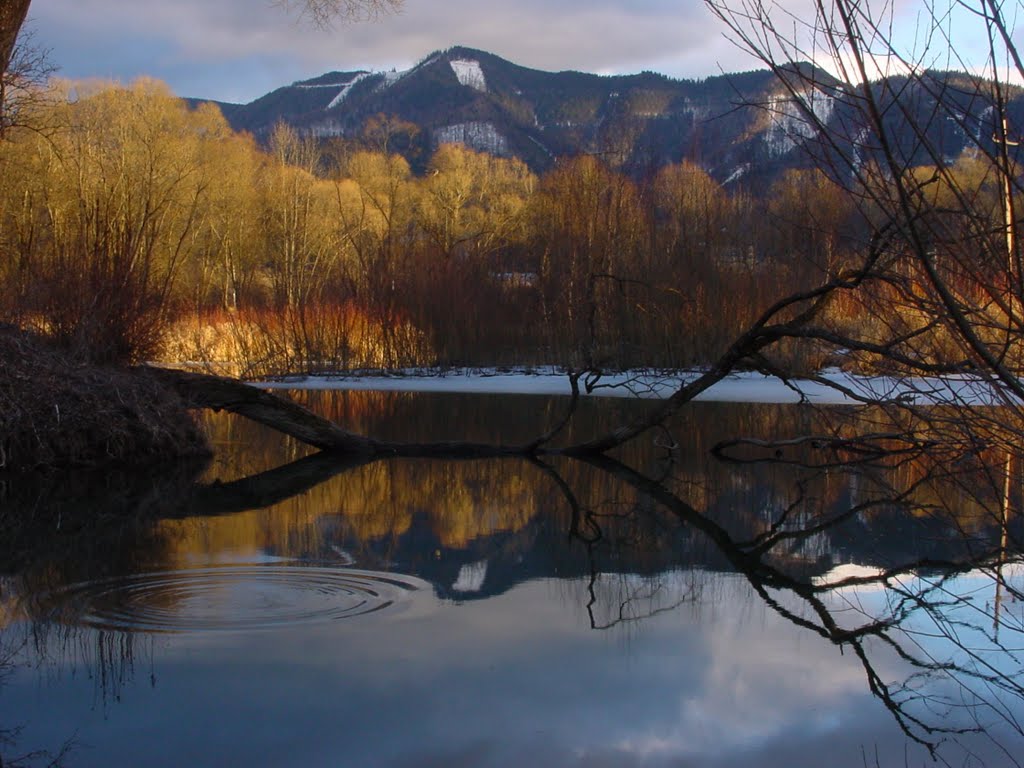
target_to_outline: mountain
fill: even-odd
[[[844,151],[862,159],[877,143],[859,129],[847,103],[851,88],[811,65],[798,65],[801,74],[825,86],[826,93],[798,88],[795,96],[768,70],[729,74],[698,80],[678,80],[651,72],[622,76],[604,76],[573,71],[547,72],[522,67],[486,52],[459,46],[432,54],[405,72],[337,71],[282,87],[248,104],[219,104],[231,126],[265,139],[280,121],[304,134],[319,137],[359,138],[369,118],[382,114],[415,124],[420,131],[407,154],[417,169],[440,143],[457,142],[500,156],[520,158],[536,171],[548,169],[557,158],[583,153],[602,153],[615,165],[639,174],[685,158],[700,164],[722,182],[773,176],[788,168],[809,165],[808,153],[797,150],[817,133],[802,116],[808,108],[847,138],[844,146],[827,148],[829,152]],[[935,81],[955,86],[934,91],[961,101],[961,120],[930,120],[926,146],[910,131],[906,111],[891,110],[898,149],[914,164],[926,162],[928,146],[954,158],[965,146],[968,131],[977,136],[991,135],[992,109],[969,87],[956,87],[967,76],[934,72]],[[934,94],[913,81],[900,97],[924,124],[934,107]],[[1020,95],[1010,109],[1024,118]]]

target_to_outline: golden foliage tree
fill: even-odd
[[[10,310],[93,359],[134,360],[149,356],[159,347],[162,332],[179,299],[178,276],[199,250],[198,234],[209,203],[211,172],[204,147],[229,133],[225,122],[216,110],[191,111],[160,84],[142,80],[130,88],[61,85],[48,119],[60,129],[47,138],[28,131],[1,146],[4,166],[12,170],[4,186],[3,271],[7,283],[16,287]]]

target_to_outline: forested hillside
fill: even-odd
[[[819,139],[817,121],[844,139],[830,153],[858,154],[864,162],[878,155],[877,136],[857,115],[854,88],[810,64],[787,65],[793,76],[784,79],[766,70],[725,74],[700,80],[676,80],[651,72],[625,76],[603,76],[579,72],[544,72],[519,66],[484,51],[458,47],[430,54],[410,70],[398,72],[344,71],[292,83],[247,104],[218,104],[232,126],[267,141],[278,123],[285,122],[301,135],[358,140],[368,120],[384,114],[416,128],[395,148],[422,174],[434,149],[453,140],[497,156],[523,160],[537,174],[551,169],[558,160],[589,153],[638,180],[664,166],[686,160],[696,163],[722,183],[770,184],[787,170],[815,165],[803,148]],[[915,78],[897,77],[876,89],[886,103],[898,92],[900,105],[886,110],[886,126],[898,139],[910,165],[926,163],[928,153],[916,143],[911,126],[929,124],[929,143],[954,158],[970,143],[992,135],[995,125],[994,96],[962,73],[929,73],[930,86]],[[1000,96],[1014,125],[1024,118],[1024,104],[1017,89],[1011,88]],[[959,120],[930,121],[938,101],[955,108]]]

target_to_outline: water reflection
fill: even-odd
[[[391,681],[418,707],[436,706],[437,692],[415,682],[439,663],[450,672],[440,684],[511,719],[565,724],[542,700],[558,700],[570,711],[605,707],[621,720],[574,742],[563,732],[551,743],[533,744],[521,733],[496,742],[467,723],[461,734],[413,728],[392,757],[400,764],[498,763],[533,757],[550,764],[695,759],[710,765],[710,755],[756,755],[759,764],[807,764],[771,742],[764,715],[737,711],[736,691],[746,690],[767,708],[784,707],[786,739],[805,746],[837,724],[810,714],[807,702],[839,708],[836,698],[869,694],[909,744],[956,764],[975,753],[1000,766],[1021,751],[1024,690],[1017,651],[1024,636],[1019,518],[1003,526],[982,479],[968,493],[969,466],[936,478],[930,452],[868,450],[892,440],[869,438],[850,412],[783,407],[698,406],[672,427],[682,448],[670,453],[662,440],[635,443],[616,458],[589,461],[344,461],[315,454],[236,419],[209,417],[220,455],[211,467],[174,467],[145,478],[104,476],[99,486],[68,487],[49,481],[9,483],[5,497],[3,636],[31,638],[16,656],[31,663],[89,670],[104,702],[132,686],[139,640],[167,631],[171,689],[202,669],[219,685],[211,662],[233,648],[253,676],[293,642],[302,644],[302,665],[316,662],[386,714],[399,705],[384,686],[397,663],[412,680]],[[456,435],[483,440],[491,429],[510,442],[533,432],[560,407],[555,400],[321,393],[310,396],[317,408],[364,430],[395,439],[437,438],[466,424]],[[567,665],[566,636],[589,661],[578,673],[597,689],[554,694],[543,679]],[[678,642],[700,663],[647,679],[645,662]],[[874,720],[864,733],[846,729],[870,749],[848,764],[873,764],[872,743],[898,743]],[[278,675],[283,706],[317,698],[313,679],[305,692]],[[580,632],[628,638],[626,650],[596,652]],[[756,443],[730,444],[711,457],[710,448],[733,434],[771,436],[771,450]],[[788,682],[775,701],[758,680],[782,666]],[[805,433],[838,434],[848,442],[789,442],[780,456],[777,443]],[[622,416],[596,409],[585,428],[599,431]],[[698,686],[705,693],[682,706],[670,685]],[[695,723],[719,741],[693,754]],[[494,702],[481,686],[496,686],[520,703]],[[633,680],[620,679],[621,652],[639,669]],[[72,687],[54,683],[51,695],[73,700]],[[131,729],[139,724],[120,712],[105,715]],[[199,637],[211,629],[225,638],[213,645]],[[523,691],[505,665],[536,687]],[[517,642],[537,660],[528,664],[513,649]],[[854,433],[859,461],[845,461]],[[7,722],[21,710],[2,702]],[[271,630],[265,644],[250,631]],[[185,664],[178,648],[201,660]],[[495,726],[477,712],[478,728]]]
[[[1020,598],[1023,572],[1017,557],[1009,565],[1001,540],[959,539],[944,556],[918,552],[909,561],[877,568],[842,569],[808,580],[779,565],[780,552],[773,552],[776,541],[806,541],[839,526],[849,513],[786,525],[789,509],[780,514],[769,529],[750,539],[738,541],[716,522],[639,473],[616,461],[602,458],[593,462],[651,497],[712,540],[737,572],[743,575],[766,605],[795,626],[851,651],[862,664],[869,689],[891,713],[907,737],[932,752],[946,739],[974,732],[988,734],[1005,727],[1020,734],[1017,713],[1024,700],[1024,669],[1013,656],[1024,628],[1020,613],[994,612],[1001,591]],[[894,680],[880,672],[877,657],[889,654],[907,666],[906,677]],[[984,607],[976,604],[987,586],[991,593]],[[1004,640],[1007,634],[1014,638],[1008,646]]]

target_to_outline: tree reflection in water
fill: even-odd
[[[1010,570],[1019,575],[1019,546],[1008,552],[1002,536],[987,546],[975,538],[969,555],[947,559],[925,556],[877,569],[877,573],[806,579],[771,561],[780,543],[805,540],[842,523],[847,516],[881,504],[880,499],[807,524],[787,525],[793,508],[786,507],[765,532],[747,541],[738,541],[716,523],[657,482],[612,459],[595,459],[592,464],[619,478],[678,517],[681,524],[701,531],[747,580],[766,605],[791,623],[854,653],[863,666],[868,686],[910,739],[927,747],[935,758],[941,741],[971,732],[985,733],[999,723],[1024,736],[1018,716],[1024,699],[1024,668],[1018,655],[1024,641],[1023,617],[1000,609],[1008,596],[1020,602],[1024,594],[1006,578]],[[649,604],[658,589],[654,584],[638,595],[634,586],[626,586],[612,599],[614,619],[597,619],[595,586],[602,574],[595,568],[590,579],[588,612],[594,629],[605,629],[621,621],[636,621],[643,616],[634,612],[638,596]],[[573,535],[590,548],[603,539],[600,517],[582,508],[569,496],[574,512]],[[903,681],[886,681],[871,657],[893,652],[912,669]],[[966,591],[958,580],[969,574],[991,581],[991,589]],[[865,606],[860,597],[865,591],[878,589],[882,595]],[[670,609],[676,605],[656,605],[646,615]],[[978,596],[986,591],[995,597],[979,605]],[[1016,763],[1013,751],[1005,754]]]
[[[833,413],[817,438],[808,438],[808,414],[782,408],[766,417],[773,441],[724,441],[702,432],[697,451],[667,450],[664,443],[616,458],[482,461],[342,460],[317,453],[228,482],[195,478],[201,469],[192,466],[158,476],[103,479],[108,493],[75,489],[72,498],[95,500],[77,517],[50,483],[6,489],[2,558],[7,570],[5,636],[10,643],[15,627],[26,628],[37,658],[74,658],[91,669],[100,698],[114,701],[136,671],[140,634],[120,631],[86,632],[80,628],[82,604],[42,599],[61,585],[125,578],[143,572],[178,568],[197,555],[195,525],[222,550],[246,541],[267,555],[320,560],[338,551],[352,552],[360,567],[399,568],[429,581],[440,596],[467,601],[495,596],[526,579],[556,576],[585,584],[581,607],[594,630],[636,627],[657,614],[714,602],[707,589],[713,573],[738,573],[769,609],[801,631],[824,639],[858,659],[868,688],[909,738],[950,763],[968,759],[950,747],[981,733],[1001,745],[1007,761],[1015,765],[1024,737],[1020,718],[1024,708],[1024,627],[1020,516],[1019,469],[1008,480],[984,452],[906,439],[897,433],[852,427]],[[140,606],[111,589],[105,609],[130,612]],[[161,611],[175,611],[174,594],[151,597]],[[739,410],[731,418],[751,421],[756,412]],[[485,576],[472,568],[486,562]],[[711,410],[712,423],[725,412]]]

